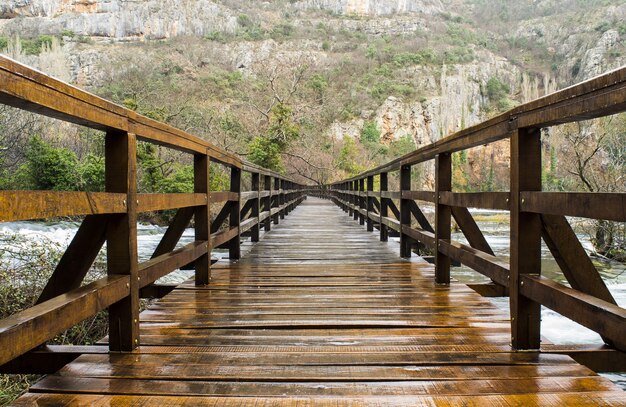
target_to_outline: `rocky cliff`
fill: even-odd
[[[237,13],[215,2],[207,0],[52,0],[10,0],[0,4],[0,32],[11,35],[19,35],[23,37],[30,37],[42,34],[57,34],[68,31],[79,35],[108,40],[127,40],[162,39],[182,35],[195,35],[202,36],[214,31],[227,31],[235,29]]]

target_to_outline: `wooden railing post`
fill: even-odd
[[[137,245],[137,167],[136,138],[135,134],[123,132],[108,132],[105,141],[105,191],[127,194],[126,203],[127,213],[119,215],[110,215],[107,227],[107,274],[130,275],[129,287],[130,291],[129,296],[109,306],[109,348],[113,351],[131,351],[139,345],[139,283]]]
[[[411,166],[407,165],[402,165],[400,171],[400,193],[401,197],[400,204],[400,257],[407,258],[411,257],[411,238],[403,232],[403,228],[407,227],[411,228],[411,219],[410,204],[408,199],[404,199],[403,192],[411,190]]]
[[[348,206],[348,213],[350,217],[353,217],[353,195],[351,194],[353,190],[353,185],[354,185],[352,181],[348,181],[348,188],[347,201],[346,199]]]
[[[268,214],[264,221],[264,228],[265,232],[271,231],[271,218],[269,214],[271,211],[271,176],[264,176],[264,192],[269,194],[263,200],[263,211],[268,213]]]
[[[520,295],[521,275],[526,274],[541,274],[541,223],[540,214],[525,212],[521,212],[520,191],[541,191],[541,147],[540,130],[523,128],[515,130],[510,139],[511,162],[510,187],[510,268],[509,285],[512,344],[514,349],[538,349],[540,345],[540,304]]]
[[[260,205],[260,192],[261,194],[260,185],[260,173],[251,173],[251,191],[252,191],[257,193],[257,197],[253,200],[251,213],[251,217],[257,217],[257,223],[251,229],[251,242],[258,242],[259,240],[260,217],[260,213],[259,209]]]
[[[451,191],[452,173],[451,153],[441,153],[436,156],[435,163],[435,179],[435,243],[436,247],[435,262],[435,280],[437,284],[450,284],[450,258],[442,253],[439,249],[440,244],[440,240],[444,240],[449,241],[451,237],[451,207],[441,204],[441,192],[446,191]]]
[[[358,194],[359,188],[359,184],[358,180],[354,180],[353,182],[352,180],[352,190],[353,194],[352,194],[353,216],[353,220],[358,220],[359,216],[359,210],[358,212],[359,204],[359,198]]]
[[[285,208],[283,208],[283,207],[285,203],[285,181],[281,179],[279,181],[280,194],[279,197],[279,204],[278,204],[281,209],[279,210],[280,219],[284,219],[285,217]]]
[[[388,242],[388,227],[383,222],[383,218],[388,217],[388,205],[387,198],[383,197],[383,193],[388,191],[388,173],[383,171],[380,175],[380,189],[381,193],[380,202],[380,241]]]
[[[229,219],[229,227],[232,228],[237,227],[237,235],[231,239],[228,245],[229,249],[229,258],[232,260],[237,260],[241,257],[240,246],[240,221],[241,199],[241,169],[234,166],[231,168],[230,187],[230,191],[238,194],[237,200],[232,203]]]
[[[274,178],[274,190],[275,192],[274,197],[272,203],[272,208],[276,209],[279,208],[280,204],[280,179],[275,177]],[[273,216],[273,223],[276,225],[280,224],[279,223],[279,212],[277,211]]]
[[[195,227],[194,231],[195,235],[195,240],[207,242],[207,253],[199,257],[195,262],[195,284],[199,286],[202,285],[208,285],[210,281],[210,261],[211,253],[210,230],[210,185],[209,181],[210,173],[210,161],[208,155],[204,154],[194,154],[194,192],[206,194],[207,198],[205,205],[196,207],[194,211]]]
[[[365,200],[365,196],[364,198],[363,194],[365,191],[365,180],[366,179],[362,178],[358,180],[358,200],[359,214],[358,212],[359,218],[359,224],[364,226],[365,222],[365,216],[362,211],[366,210]]]
[[[374,212],[374,198],[373,194],[374,184],[374,177],[371,175],[367,177],[367,199],[366,197],[367,203],[367,231],[373,232],[374,228],[373,221],[370,217]]]

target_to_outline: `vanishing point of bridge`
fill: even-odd
[[[0,56],[0,102],[56,118],[105,131],[106,192],[0,191],[0,220],[9,221],[76,215],[86,216],[35,306],[0,321],[0,371],[48,374],[14,405],[381,405],[554,405],[626,405],[626,393],[593,371],[625,370],[626,312],[614,300],[570,227],[566,215],[626,222],[626,194],[541,193],[541,128],[626,111],[626,67],[522,106],[351,179],[320,187],[300,185],[291,179],[252,165],[194,136],[139,115]],[[511,191],[468,194],[451,191],[451,153],[504,139],[511,140]],[[191,154],[194,165],[194,192],[186,194],[145,194],[137,192],[136,147],[138,139]],[[540,340],[540,308],[542,304],[600,333],[607,346],[556,346]],[[511,215],[510,263],[497,259],[467,208],[507,209]],[[78,322],[107,308],[110,334],[95,346],[50,346],[45,342]],[[150,260],[140,263],[137,257],[137,214],[174,208],[177,212]],[[540,241],[544,239],[572,288],[540,276]],[[436,191],[412,191],[411,166],[435,160]],[[493,283],[469,287],[450,279],[450,264],[456,260],[491,278]],[[82,284],[86,273],[106,242],[108,276],[88,284]],[[179,268],[195,269],[195,279],[176,286],[159,285],[156,280]],[[211,165],[224,165],[231,173],[227,191],[210,191]],[[482,296],[509,296],[510,314],[498,309]],[[182,246],[177,243],[193,218],[195,241]],[[452,218],[466,237],[467,245],[450,239]],[[210,264],[213,248],[228,249],[229,259]],[[432,225],[419,207],[424,201],[435,206],[435,219]],[[433,253],[434,266],[411,254],[426,249]],[[140,313],[140,298],[158,298]]]

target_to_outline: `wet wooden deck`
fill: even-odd
[[[447,287],[435,287],[432,266],[418,259],[399,260],[397,244],[379,242],[376,234],[366,232],[330,202],[310,198],[250,249],[239,263],[214,266],[212,285],[201,289],[186,282],[141,314],[141,349],[127,354],[84,354],[57,373],[40,380],[16,405],[50,404],[59,405],[204,405],[253,406],[436,405],[594,405],[626,405],[625,392],[564,355],[511,351],[508,315],[464,285],[456,282]]]

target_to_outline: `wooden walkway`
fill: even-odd
[[[433,267],[419,259],[399,260],[397,244],[379,242],[375,234],[367,233],[332,203],[310,197],[248,251],[239,263],[214,266],[210,286],[199,288],[185,282],[141,314],[141,348],[129,354],[84,354],[57,373],[43,379],[14,404],[19,405],[49,404],[60,405],[219,405],[238,406],[451,405],[557,405],[626,405],[626,393],[564,355],[511,351],[509,317],[463,284],[453,283],[448,287],[434,286]]]

